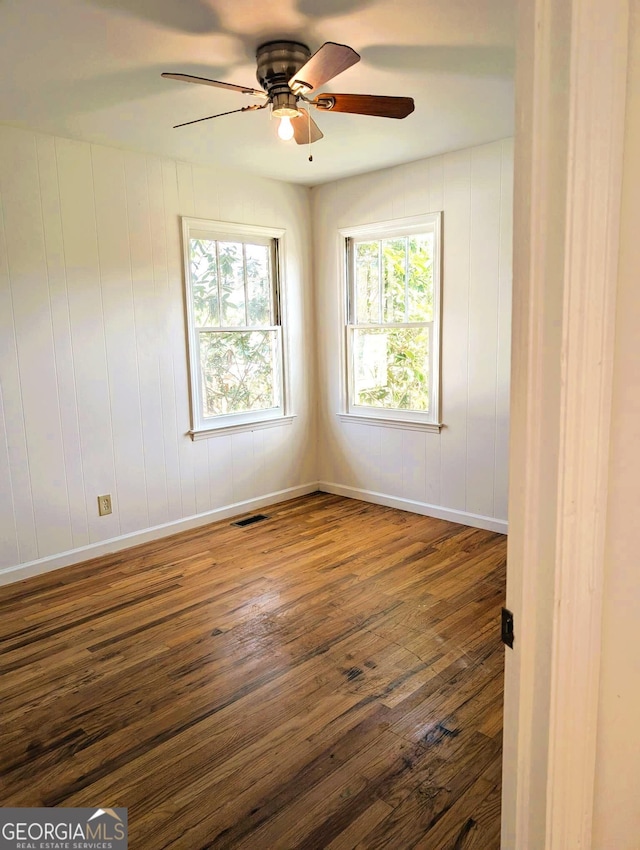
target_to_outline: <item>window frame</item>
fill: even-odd
[[[343,259],[342,285],[344,312],[344,354],[343,358],[344,372],[343,408],[338,415],[348,421],[358,421],[364,423],[439,432],[442,426],[441,417],[442,258],[442,211],[339,229],[339,235]],[[354,242],[360,241],[388,239],[432,231],[434,240],[433,285],[434,316],[431,323],[421,322],[357,323],[356,318],[355,285],[356,287]],[[428,412],[368,406],[355,403],[355,371],[353,338],[359,328],[383,328],[422,327],[432,324],[430,347],[430,365],[429,369],[431,406]]]
[[[212,436],[275,426],[291,422],[294,418],[289,411],[288,365],[289,361],[284,312],[284,254],[285,230],[282,229],[181,216],[184,290],[189,382],[190,420],[191,427],[188,433],[195,440]],[[279,407],[204,417],[203,410],[201,367],[199,353],[199,335],[202,330],[195,322],[193,305],[190,254],[190,240],[196,232],[210,234],[212,239],[257,244],[269,243],[271,247],[271,295],[273,307],[272,325],[221,326],[215,331],[224,332],[244,332],[261,329],[275,331],[279,350],[277,361],[280,402]]]

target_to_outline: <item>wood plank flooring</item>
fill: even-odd
[[[224,521],[0,589],[0,784],[2,806],[128,806],[131,850],[234,848],[245,850],[354,850],[499,849],[501,741],[504,649],[499,638],[499,615],[505,588],[506,537],[496,534],[318,492],[265,510],[270,519],[241,529]]]

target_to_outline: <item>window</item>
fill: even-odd
[[[279,298],[279,244],[284,231],[184,218],[183,223],[183,243],[185,254],[185,277],[190,363],[192,419],[192,436],[218,429],[283,419],[284,413],[283,346]]]
[[[394,222],[389,222],[340,232],[346,239],[347,302],[347,413],[352,416],[420,423],[424,426],[439,427],[440,282],[440,239],[441,217],[440,213]]]

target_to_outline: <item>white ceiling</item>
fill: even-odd
[[[501,138],[513,134],[514,0],[270,0],[71,0],[0,0],[0,121],[52,133],[198,162],[245,169],[256,174],[311,185]],[[239,93],[160,79],[161,71],[179,71],[255,87],[255,48],[274,38],[294,38],[308,44],[313,53],[325,40],[348,44],[361,54],[363,60],[322,88],[327,91],[411,96],[415,99],[416,111],[403,121],[355,115],[313,113],[326,137],[313,145],[314,162],[307,162],[308,148],[279,140],[268,110],[237,114],[174,130],[171,125],[256,102]]]

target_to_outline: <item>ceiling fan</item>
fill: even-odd
[[[165,72],[162,77],[175,80],[218,87],[261,99],[262,103],[249,105],[233,110],[174,125],[180,127],[239,112],[255,111],[271,106],[272,115],[281,119],[277,133],[282,140],[294,139],[299,144],[310,144],[322,138],[323,134],[303,104],[323,112],[339,112],[402,119],[414,111],[413,98],[352,94],[319,93],[310,98],[309,94],[361,60],[359,54],[348,46],[326,41],[312,56],[308,47],[300,42],[280,40],[262,44],[257,51],[257,78],[262,90],[181,73]]]

